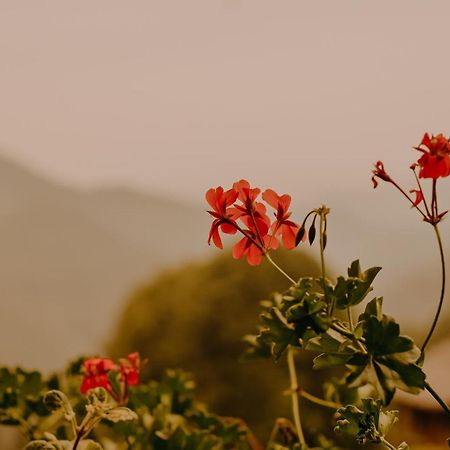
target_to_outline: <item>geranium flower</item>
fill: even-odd
[[[226,234],[235,234],[237,230],[235,222],[235,209],[229,207],[235,202],[238,197],[238,192],[232,189],[226,191],[220,186],[215,189],[213,187],[206,192],[206,200],[213,209],[213,211],[209,211],[207,212],[215,218],[212,224],[208,238],[208,244],[210,244],[211,239],[218,248],[223,249],[223,244],[219,233],[219,229]]]
[[[271,189],[266,189],[262,195],[262,198],[271,206],[276,210],[275,214],[276,220],[272,226],[272,232],[274,236],[281,235],[283,246],[287,249],[291,249],[295,248],[295,240],[299,225],[289,219],[292,213],[288,211],[291,201],[291,196],[287,194],[279,196],[276,192]]]
[[[429,136],[426,132],[419,146],[414,148],[423,153],[423,154],[417,162],[420,167],[419,177],[436,179],[440,177],[446,177],[450,175],[450,146],[449,139],[442,134]]]
[[[135,385],[139,384],[140,380],[140,374],[141,362],[139,352],[135,352],[128,355],[126,359],[120,359],[120,372],[122,377],[126,384],[131,385]]]
[[[101,387],[110,392],[112,391],[112,386],[108,376],[111,371],[117,370],[117,366],[111,359],[99,358],[92,358],[84,361],[83,368],[84,375],[80,389],[82,394],[86,394],[91,389]]]
[[[278,241],[271,235],[267,234],[268,228],[260,229],[257,231],[250,218],[242,219],[249,229],[243,230],[246,235],[234,246],[232,254],[235,259],[239,259],[245,255],[250,266],[255,266],[259,265],[265,252],[271,249],[276,249],[278,246]]]
[[[255,223],[256,223],[257,229],[260,235],[266,235],[270,227],[270,220],[266,213],[266,208],[264,204],[260,202],[255,202],[261,191],[259,188],[251,188],[249,182],[243,179],[233,184],[233,189],[237,192],[239,200],[243,203],[240,205],[235,205],[233,211],[236,219],[239,218],[244,221],[247,216]]]

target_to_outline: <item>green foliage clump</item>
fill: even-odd
[[[267,365],[262,360],[236,364],[245,347],[241,338],[255,328],[260,299],[269,297],[274,290],[285,290],[290,283],[265,260],[261,266],[251,267],[244,261],[235,261],[227,252],[207,262],[183,266],[176,270],[162,274],[156,280],[144,285],[132,294],[119,321],[115,336],[109,347],[109,352],[114,356],[136,350],[149,359],[148,370],[156,374],[160,373],[168,366],[182,367],[195,374],[199,387],[199,393],[219,414],[230,415],[238,413],[260,434],[267,436],[272,426],[274,415],[289,415],[289,399],[279,395],[287,388],[284,367]],[[277,261],[288,271],[306,276],[318,274],[319,268],[313,259],[303,252],[281,252],[277,252]],[[323,416],[314,409],[309,416],[312,428],[316,429]],[[301,379],[308,387],[312,382],[311,371],[306,363]]]

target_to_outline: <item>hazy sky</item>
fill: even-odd
[[[78,0],[74,2],[0,0],[0,148],[3,153],[34,166],[62,180],[84,186],[120,182],[178,194],[195,202],[207,187],[242,177],[286,191],[310,194],[329,189],[369,189],[368,172],[372,162],[381,157],[398,170],[416,157],[410,146],[416,144],[425,130],[450,133],[449,24],[450,2],[426,0],[382,1],[222,0],[154,1]]]

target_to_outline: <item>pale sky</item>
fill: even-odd
[[[57,0],[0,0],[0,152],[68,183],[86,187],[107,183],[133,184],[150,190],[163,191],[197,202],[208,186],[230,183],[241,176],[278,190],[311,194],[326,190],[371,189],[368,175],[372,163],[379,158],[408,177],[407,165],[417,156],[411,148],[425,131],[450,133],[449,21],[450,7],[448,0],[307,1],[297,0],[169,0],[153,1],[79,0],[70,3]]]

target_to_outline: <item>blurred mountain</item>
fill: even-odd
[[[32,367],[51,368],[62,366],[68,359],[81,353],[91,353],[99,350],[115,320],[121,298],[142,278],[182,259],[197,255],[205,246],[206,217],[194,208],[165,199],[142,194],[129,189],[114,188],[83,192],[47,180],[5,159],[0,158],[0,294],[2,301],[0,320],[0,340],[6,344],[0,347],[0,360],[2,364],[19,364]]]
[[[209,220],[201,206],[190,206],[175,200],[136,191],[128,187],[115,187],[86,191],[79,190],[47,179],[0,156],[0,295],[2,307],[0,317],[0,340],[9,344],[0,346],[0,360],[2,364],[17,364],[45,369],[63,366],[68,359],[81,353],[94,353],[102,349],[118,320],[123,307],[122,302],[135,287],[170,266],[184,262],[201,255],[208,250],[205,240]],[[326,196],[313,190],[298,196],[293,192],[294,217],[299,221],[307,210],[324,202],[331,207],[328,231],[327,262],[330,273],[343,273],[353,259],[360,258],[363,267],[379,265],[384,267],[375,283],[377,295],[385,295],[385,311],[401,320],[403,330],[421,337],[431,322],[439,293],[440,271],[436,243],[432,231],[390,186],[382,186],[374,193],[369,183],[361,188],[345,191],[340,187],[326,188]],[[441,229],[444,243],[450,240],[447,222],[443,222]],[[317,257],[316,247],[305,251]]]

